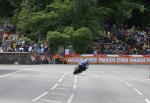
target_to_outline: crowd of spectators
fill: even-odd
[[[12,40],[9,40],[7,41],[6,41],[2,43],[0,43],[0,52],[31,52],[44,53],[48,52],[48,44],[46,43],[31,43],[30,41],[22,40],[16,40],[16,42],[12,42]],[[2,27],[5,34],[8,34],[7,36],[7,40],[8,38],[11,39],[9,38],[14,35],[11,35],[16,32],[16,26],[14,24],[6,23],[2,25],[0,25],[1,29]],[[10,34],[11,34],[10,37],[9,34]]]
[[[134,26],[130,27],[126,25],[114,25],[109,29],[107,29],[107,34],[105,35],[108,35],[109,34],[112,39],[112,45],[99,45],[96,49],[98,52],[98,54],[117,54],[132,55],[136,54],[140,55],[138,54],[145,55],[150,54],[150,27],[141,28],[137,27]]]
[[[6,23],[3,25],[2,24],[2,28],[3,28],[5,32],[10,32],[15,33],[16,29],[16,26],[14,24]]]
[[[138,54],[145,55],[150,54],[150,26],[144,27],[139,27],[124,25],[116,25],[116,24],[112,26],[106,26],[105,28],[105,32],[103,36],[96,39],[95,40],[96,42],[103,43],[103,44],[98,45],[94,50],[95,52],[96,50],[97,54],[116,54],[131,55]],[[43,53],[47,53],[48,51],[48,44],[46,43],[33,43],[25,41],[17,41],[19,42],[11,43],[11,46],[7,46],[2,44],[0,48],[0,52],[30,52]],[[7,31],[15,32],[16,27],[14,26],[16,25],[4,24],[4,30]],[[110,45],[105,45],[104,43],[108,44]]]
[[[2,46],[4,50],[4,51],[11,52],[30,52],[43,53],[47,53],[48,51],[48,44],[46,43],[33,43],[25,41],[21,41],[23,42],[19,42],[15,43],[15,42],[11,44],[12,45],[6,48],[2,45]]]

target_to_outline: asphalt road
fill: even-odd
[[[89,69],[81,74],[77,75],[72,74],[75,65],[0,65],[0,103],[150,103],[150,84],[149,75],[150,71],[148,65],[90,65]]]

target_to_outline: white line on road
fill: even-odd
[[[69,98],[67,102],[67,103],[71,103],[74,97],[74,94],[72,93]]]
[[[58,88],[56,89],[63,90],[67,90],[69,89],[63,88]]]
[[[145,99],[146,102],[149,103],[150,103],[150,100],[149,99]]]
[[[123,82],[123,80],[118,78],[119,81]]]
[[[133,89],[140,95],[143,95],[143,93],[142,93],[136,88]]]
[[[48,102],[59,103],[63,103],[59,101],[48,100],[44,99],[40,99],[41,101]]]
[[[69,73],[67,72],[63,75],[62,76],[63,78]]]
[[[58,82],[62,82],[63,78],[60,78]]]
[[[77,83],[77,79],[75,79],[74,82]]]
[[[77,85],[75,83],[73,86],[74,91],[76,89]]]
[[[5,74],[0,76],[1,78],[10,76],[20,72],[24,71],[26,70],[18,70],[20,71],[11,72],[13,73]]]
[[[58,93],[52,93],[52,95],[66,95],[68,94]]]
[[[77,86],[77,76],[75,76],[73,88],[75,90]]]
[[[130,83],[126,82],[125,84],[129,86],[129,87],[133,87],[132,86]]]
[[[50,89],[55,89],[58,85],[58,83],[57,83]]]
[[[48,92],[46,92],[41,95],[32,100],[34,102],[35,102],[41,98],[48,94]]]
[[[130,80],[145,80],[145,78],[137,78],[125,77],[119,77],[121,78],[125,78],[126,80],[126,78]]]
[[[132,80],[143,81],[147,80],[149,79],[143,78],[137,78],[135,79],[130,79]]]
[[[76,74],[75,79],[77,79],[77,75]]]

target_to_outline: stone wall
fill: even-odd
[[[29,53],[0,53],[0,64],[12,64],[16,63],[21,64],[31,64],[31,55],[33,54]]]

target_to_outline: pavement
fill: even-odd
[[[73,75],[72,73],[74,69],[75,65],[0,65],[0,103],[150,103],[150,70],[148,65],[90,65],[88,70],[78,75]]]

